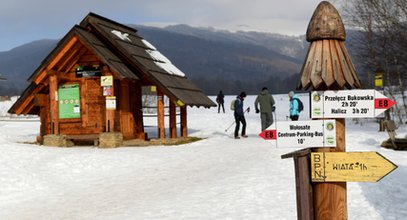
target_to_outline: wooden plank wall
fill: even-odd
[[[100,86],[100,78],[89,78],[80,80],[81,107],[81,118],[77,119],[59,119],[59,129],[61,134],[75,135],[84,134],[97,134],[104,131],[104,116],[105,106],[104,99],[102,95],[102,89]]]
[[[57,65],[54,68],[58,70],[49,70],[45,76],[50,78],[46,81],[45,88],[46,88],[40,96],[36,105],[40,106],[41,126],[40,136],[53,133],[57,134],[78,135],[96,134],[109,131],[111,132],[115,131],[122,132],[125,139],[139,138],[145,139],[142,110],[142,97],[141,82],[115,79],[113,86],[114,91],[113,95],[116,96],[116,110],[106,110],[105,100],[106,98],[103,94],[103,89],[100,83],[100,77],[80,78],[76,78],[75,71],[76,66],[81,65],[92,65],[96,64],[103,65],[99,58],[89,50],[82,49],[80,54],[75,53],[70,55],[77,58],[68,59],[73,63],[65,62],[61,62],[64,67],[69,67],[69,69],[65,69]],[[80,104],[81,118],[73,119],[59,119],[58,112],[58,105],[56,93],[60,85],[74,83],[79,84],[80,88]],[[102,69],[102,75],[114,75],[107,66]],[[110,126],[108,128],[108,120]]]

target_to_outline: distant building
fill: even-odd
[[[152,87],[157,93],[157,121],[159,138],[165,138],[164,117],[164,96],[169,98],[169,126],[171,138],[177,138],[176,107],[180,110],[180,136],[187,137],[187,106],[193,106],[209,108],[216,105],[176,67],[150,43],[137,34],[137,30],[90,12],[80,24],[73,27],[28,79],[30,83],[16,103],[10,108],[9,113],[22,114],[35,114],[40,116],[41,123],[39,141],[44,136],[49,134],[74,135],[97,135],[101,133],[112,132],[121,133],[124,139],[145,139],[147,135],[144,130],[142,106],[142,87]]]

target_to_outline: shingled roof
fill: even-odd
[[[64,37],[28,79],[30,83],[21,96],[9,111],[10,113],[25,114],[37,114],[38,110],[34,103],[34,94],[39,91],[46,88],[47,83],[42,83],[52,69],[58,65],[59,72],[67,72],[71,68],[70,63],[74,63],[74,59],[90,50],[100,58],[102,62],[106,64],[117,78],[122,79],[141,80],[143,85],[156,85],[165,95],[178,102],[189,106],[208,107],[216,106],[216,104],[205,95],[199,88],[186,78],[185,74],[177,68],[149,42],[138,35],[137,30],[108,19],[93,13],[89,13],[79,25],[75,25]],[[58,57],[58,54],[68,54],[69,51],[70,56]],[[17,110],[24,102],[24,109]],[[60,52],[65,49],[65,53]]]
[[[144,83],[150,82],[157,85],[167,96],[174,100],[179,100],[187,105],[194,106],[200,106],[209,107],[217,105],[212,101],[195,85],[188,80],[183,72],[176,67],[150,43],[138,35],[137,30],[110,20],[93,13],[91,13],[79,24],[83,27],[86,27],[93,34],[103,41],[108,45],[115,50],[116,54],[124,60],[141,75],[139,76]]]
[[[345,29],[341,18],[338,12],[333,5],[323,0],[317,7],[310,21],[307,31],[306,39],[311,43],[301,71],[301,77],[297,89],[305,89],[312,88],[313,90],[340,89],[344,89],[361,88],[361,83],[359,79],[354,66],[344,43],[346,36]]]

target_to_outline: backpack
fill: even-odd
[[[297,100],[298,104],[298,112],[299,112],[303,111],[304,107],[302,101],[299,99],[298,98],[294,98],[294,100]]]
[[[232,101],[230,105],[230,108],[233,112],[235,109],[235,103],[236,99],[232,100]]]

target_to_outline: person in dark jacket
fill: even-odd
[[[219,91],[219,94],[217,96],[216,101],[218,105],[218,113],[220,113],[220,109],[222,106],[223,113],[225,113],[224,102],[224,95],[222,91]]]
[[[274,122],[273,117],[273,113],[275,102],[273,97],[268,91],[267,87],[263,87],[261,92],[260,93],[257,97],[254,104],[256,113],[260,113],[261,123],[261,130],[263,131],[267,129]]]
[[[299,113],[300,114],[298,109],[299,107],[298,100],[298,96],[292,91],[291,90],[288,94],[290,101],[290,108],[289,113],[290,111],[290,116],[289,116],[292,121],[298,121],[299,117]]]
[[[246,134],[246,121],[244,115],[243,106],[243,102],[246,96],[246,94],[245,92],[241,92],[239,96],[237,96],[234,105],[234,115],[236,124],[234,134],[235,139],[239,139],[240,138],[239,135],[240,123],[242,123],[242,126],[241,137],[245,138],[249,137]],[[245,110],[249,112],[250,111],[250,107],[249,107]]]

